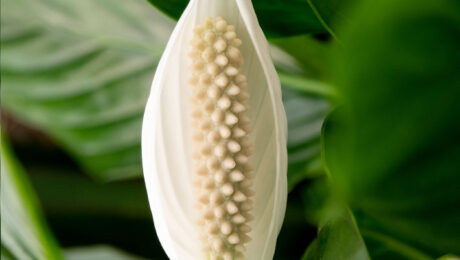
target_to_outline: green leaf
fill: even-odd
[[[109,180],[141,176],[140,139],[141,119],[156,65],[175,22],[157,12],[142,0],[125,1],[119,0],[83,1],[21,0],[4,0],[2,9],[1,24],[2,64],[3,106],[16,117],[40,129],[52,137],[72,155],[89,174],[98,179]],[[289,138],[290,162],[291,187],[310,174],[318,174],[323,171],[319,155],[320,146],[319,142],[320,126],[328,108],[324,98],[331,94],[331,88],[319,82],[306,80],[299,76],[290,76],[291,72],[300,70],[297,65],[292,63],[292,58],[282,54],[276,56],[276,64],[283,68],[283,85],[296,90],[284,93],[290,128]],[[30,13],[26,18],[24,12]]]
[[[385,1],[365,3],[359,7],[349,24],[342,33],[343,44],[346,49],[337,54],[334,70],[336,83],[343,98],[343,107],[328,117],[324,126],[323,139],[326,164],[335,184],[348,200],[364,237],[369,245],[372,259],[387,259],[391,255],[400,255],[402,259],[431,259],[447,253],[459,254],[460,211],[458,205],[460,198],[458,171],[460,167],[459,114],[460,79],[457,72],[460,55],[458,51],[458,37],[460,30],[459,6],[452,1]]]
[[[80,163],[89,172],[95,177],[106,180],[137,176],[141,173],[140,156],[140,139],[141,121],[155,67],[174,23],[154,10],[145,1],[115,1],[111,0],[93,1],[53,1],[7,0],[2,2],[2,54],[1,58],[2,66],[3,104],[8,111],[21,119],[38,127],[61,143]]]
[[[277,37],[308,33],[321,33],[326,31],[316,17],[313,11],[305,0],[253,0],[252,2],[260,24],[264,32],[267,37]],[[174,19],[178,20],[189,1],[187,0],[147,0],[147,1]]]
[[[55,260],[63,259],[59,248],[48,228],[42,215],[37,198],[27,177],[23,170],[12,154],[2,134],[1,143],[1,170],[2,174],[1,189],[1,222],[2,252],[2,258],[24,259]]]
[[[340,26],[343,26],[348,23],[348,13],[351,8],[355,5],[358,0],[306,0],[315,14],[318,19],[325,29],[335,39],[339,41],[340,40],[337,36],[337,32]]]
[[[310,79],[327,79],[330,66],[328,66],[331,49],[331,42],[327,41],[323,42],[316,39],[310,35],[300,35],[296,36],[274,39],[270,39],[270,42],[274,44],[295,58],[304,71],[305,75]],[[322,93],[329,94],[334,91],[334,90],[327,86],[326,88]]]
[[[93,246],[78,247],[66,249],[66,259],[69,260],[109,260],[107,259],[114,260],[142,260],[142,258],[135,256],[131,255],[111,246],[101,245],[91,245]]]
[[[334,216],[330,216],[321,224],[317,238],[310,244],[302,258],[302,260],[315,260],[319,259],[326,260],[347,260],[351,259],[356,260],[370,260],[366,247],[354,220],[350,212],[346,211],[345,212],[341,212]]]
[[[292,190],[298,183],[307,178],[315,177],[323,174],[323,166],[320,157],[320,151],[321,147],[320,140],[321,125],[329,109],[329,102],[322,98],[316,97],[313,95],[299,95],[298,93],[287,88],[283,89],[283,101],[287,116],[289,129],[287,145],[288,147],[288,184],[289,190]]]
[[[317,96],[323,99],[332,99],[336,96],[335,89],[330,86],[324,82],[307,78],[303,76],[292,75],[281,72],[279,72],[280,79],[283,83],[283,87],[289,88],[295,90],[301,94],[305,94],[306,96],[313,97]]]

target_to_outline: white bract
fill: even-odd
[[[142,137],[142,150],[144,174],[150,204],[158,237],[169,258],[174,260],[201,259],[272,259],[278,234],[284,217],[287,195],[286,171],[287,167],[286,142],[287,127],[285,113],[282,105],[280,83],[269,55],[267,42],[259,26],[250,0],[191,0],[173,32],[157,69],[144,117]]]

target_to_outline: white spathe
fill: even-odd
[[[205,259],[199,238],[199,227],[195,223],[198,212],[193,206],[196,200],[193,194],[192,146],[190,120],[190,88],[187,82],[190,75],[188,67],[191,62],[187,55],[190,50],[189,42],[193,36],[193,28],[204,21],[207,16],[221,16],[230,24],[235,25],[237,35],[242,41],[241,50],[244,61],[242,71],[247,77],[249,97],[247,114],[250,119],[251,131],[248,139],[252,144],[253,154],[250,158],[250,163],[254,170],[254,207],[251,212],[255,219],[249,223],[252,229],[249,235],[252,239],[247,245],[245,258],[253,260],[262,259],[272,259],[278,234],[284,218],[287,196],[287,154],[286,149],[287,127],[285,112],[282,104],[280,83],[269,54],[268,44],[259,25],[250,0],[191,0],[174,29],[157,69],[151,90],[144,117],[142,135],[142,151],[144,175],[150,204],[158,237],[169,258],[175,260],[196,260]]]

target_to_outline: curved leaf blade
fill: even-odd
[[[2,174],[1,189],[1,226],[2,248],[2,258],[11,256],[17,259],[23,259],[58,260],[63,259],[58,245],[47,226],[40,210],[38,200],[28,179],[22,168],[13,156],[2,134],[1,143],[1,170]]]

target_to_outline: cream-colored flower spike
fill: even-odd
[[[272,259],[278,234],[284,217],[287,194],[286,118],[281,99],[280,83],[268,52],[268,45],[259,26],[250,0],[191,0],[172,34],[156,72],[144,117],[142,140],[142,150],[145,181],[158,237],[169,258],[174,260],[201,259]]]
[[[248,93],[243,89],[247,86],[246,77],[239,71],[244,61],[239,48],[242,43],[237,37],[234,26],[229,24],[221,17],[213,18],[207,17],[204,24],[196,26],[194,30],[194,37],[191,42],[193,48],[189,55],[192,61],[191,69],[192,75],[189,80],[192,89],[191,108],[192,126],[194,130],[193,140],[195,152],[193,156],[195,160],[194,168],[196,176],[194,182],[196,189],[197,208],[200,212],[198,223],[201,227],[203,245],[205,254],[209,254],[211,259],[232,259],[243,258],[245,249],[244,244],[251,240],[247,234],[251,229],[248,224],[252,217],[250,211],[253,202],[248,198],[253,195],[251,177],[251,169],[248,163],[250,144],[248,144],[249,120],[245,115]]]

